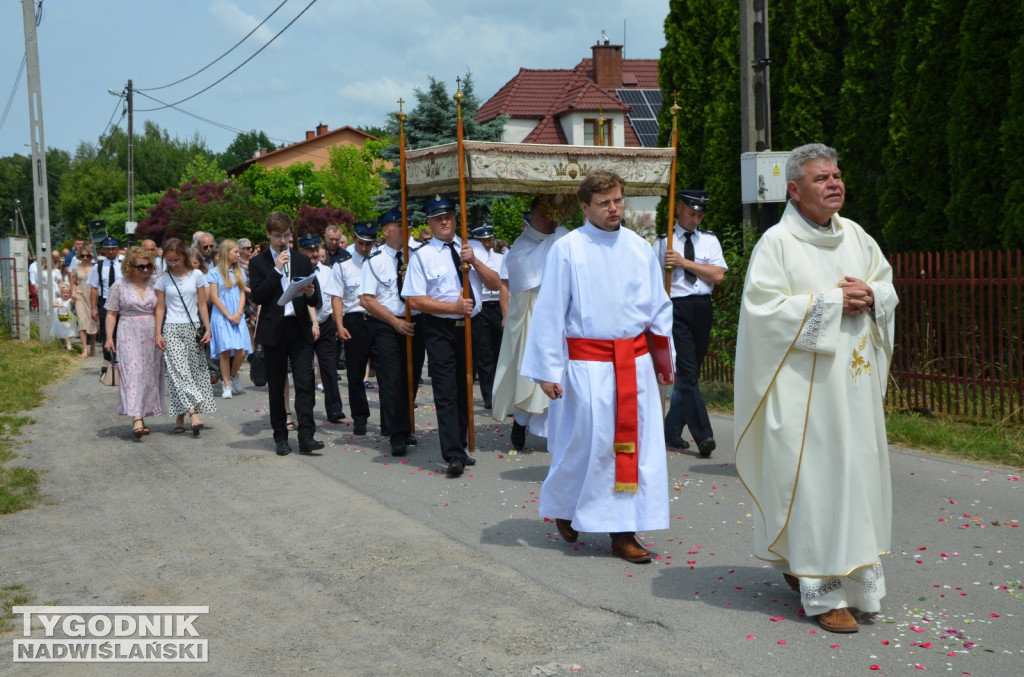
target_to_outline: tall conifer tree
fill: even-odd
[[[1006,113],[1001,126],[1001,148],[1004,155],[1005,167],[1005,176],[1009,182],[1003,209],[1004,215],[1000,238],[1002,246],[1008,248],[1017,248],[1024,247],[1024,68],[1018,66],[1011,71],[1011,87]],[[1016,47],[1010,58],[1010,64],[1024,64],[1024,29],[1018,28],[1019,39]],[[1020,20],[1024,22],[1024,16]]]
[[[959,52],[959,72],[949,98],[947,135],[950,161],[951,194],[946,214],[951,225],[946,242],[952,249],[981,249],[999,246],[1007,178],[1000,148],[1000,128],[1006,112],[1011,83],[1009,58],[1019,41],[1020,3],[1001,0],[968,0],[960,27]]]
[[[883,174],[882,155],[888,137],[879,131],[888,128],[893,90],[893,77],[897,43],[891,37],[898,32],[906,0],[866,0],[852,3],[846,18],[849,28],[849,35],[844,52],[835,145],[841,156],[841,165],[847,189],[847,198],[842,212],[844,216],[858,222],[873,235],[880,238],[883,224],[878,214],[879,180]]]
[[[883,152],[884,177],[879,200],[879,212],[884,218],[883,232],[887,249],[899,251],[929,251],[941,249],[948,229],[945,207],[949,199],[949,167],[945,123],[950,113],[946,101],[957,71],[956,38],[965,0],[907,0],[905,18],[896,36],[897,56],[887,144]]]

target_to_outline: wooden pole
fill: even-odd
[[[464,97],[461,91],[461,78],[457,78],[457,91],[454,97],[457,108],[457,146],[459,181],[460,221],[461,228],[460,233],[461,240],[464,246],[468,241],[466,187],[465,184],[465,157],[463,131],[462,104]],[[471,317],[466,316],[464,327],[467,404],[468,450],[470,454],[475,453],[475,429],[473,399],[473,373],[472,350]],[[461,266],[462,276],[462,298],[471,298],[471,292],[469,271],[470,265],[464,261]]]
[[[672,248],[673,235],[675,223],[676,187],[678,135],[678,115],[681,109],[676,102],[670,109],[672,117],[671,145],[673,152],[670,174],[669,189],[668,222],[667,231],[666,252]],[[665,264],[666,276],[665,286],[667,294],[671,295],[671,285],[673,266]]]
[[[403,249],[403,270],[398,272],[402,276],[408,267],[409,259],[409,229],[407,195],[406,143],[405,139],[404,124],[407,117],[402,110],[403,99],[398,99],[399,111],[397,115],[399,126],[401,217],[402,221]],[[413,336],[406,336],[407,382],[407,401],[410,430],[410,434],[415,434],[415,400],[413,364]],[[405,305],[405,319],[408,322],[412,323],[411,310],[407,299]]]

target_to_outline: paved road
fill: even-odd
[[[129,433],[129,420],[115,415],[116,392],[97,383],[98,358],[92,358],[37,411],[20,462],[43,471],[44,502],[33,510],[0,518],[0,584],[24,584],[40,602],[67,605],[209,605],[197,627],[209,641],[209,664],[199,665],[62,665],[67,674],[173,674],[486,675],[793,675],[918,674],[923,669],[953,674],[1020,675],[1024,552],[1020,474],[898,451],[892,454],[895,502],[894,551],[884,562],[889,592],[881,614],[855,635],[830,635],[800,615],[798,596],[751,555],[751,504],[731,464],[731,419],[713,418],[720,449],[709,460],[671,452],[672,529],[644,535],[659,559],[648,565],[631,565],[609,554],[607,535],[584,534],[576,545],[562,543],[553,524],[537,517],[537,498],[550,461],[541,439],[529,437],[528,454],[511,452],[508,425],[499,425],[477,409],[477,465],[458,480],[444,477],[428,386],[419,395],[420,442],[405,459],[391,458],[371,419],[370,436],[354,437],[349,426],[324,424],[319,432],[328,445],[319,455],[275,457],[266,420],[266,393],[255,389],[217,406],[200,438],[171,435],[171,418],[149,420],[154,433],[138,442]],[[0,640],[0,673],[51,675],[53,666],[12,662],[12,634]]]

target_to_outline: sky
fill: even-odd
[[[401,98],[415,106],[415,88],[426,89],[430,75],[445,82],[454,94],[456,77],[472,71],[475,92],[483,103],[518,72],[519,68],[571,68],[588,56],[604,30],[612,44],[622,44],[625,58],[657,58],[664,43],[663,25],[670,0],[518,0],[512,3],[481,0],[71,0],[42,0],[42,19],[37,31],[42,93],[44,146],[74,152],[81,141],[95,143],[111,124],[126,129],[122,101],[107,90],[121,93],[133,79],[135,131],[139,133],[145,120],[152,120],[173,137],[188,139],[198,133],[212,152],[221,153],[240,131],[263,130],[278,145],[301,140],[321,122],[333,130],[342,126],[382,126]],[[24,53],[23,0],[3,0],[0,16],[0,119],[8,111],[0,131],[0,157],[31,154],[26,76],[17,77]],[[239,46],[210,66],[280,6],[276,13]],[[201,73],[173,86],[156,90],[208,67]]]

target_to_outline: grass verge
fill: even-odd
[[[11,610],[13,606],[32,605],[34,598],[22,585],[0,585],[0,637],[14,630],[13,621],[15,617]]]
[[[952,418],[938,415],[928,416],[909,411],[889,410],[886,414],[886,423],[889,443],[935,454],[957,460],[981,462],[1012,467],[1018,470],[1024,470],[1024,427],[1013,424]],[[721,414],[733,415],[733,385],[719,382],[702,382],[700,387],[709,410]]]
[[[32,340],[24,342],[8,338],[0,338],[0,392],[4,393],[0,401],[0,515],[30,508],[39,495],[39,476],[36,471],[21,467],[10,467],[9,463],[15,456],[16,440],[23,426],[33,423],[32,417],[19,413],[33,410],[44,400],[43,387],[64,378],[78,368],[78,362],[74,352],[65,350],[56,343],[46,344]]]

